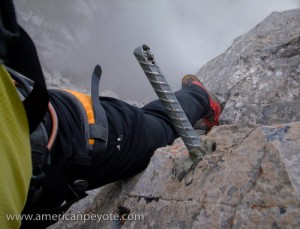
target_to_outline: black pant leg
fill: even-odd
[[[111,98],[102,98],[101,101],[107,115],[109,126],[109,137],[107,149],[101,161],[93,160],[92,166],[88,168],[85,173],[86,179],[90,181],[91,188],[95,188],[115,181],[129,177],[138,173],[146,168],[154,152],[157,148],[165,146],[172,143],[178,136],[169,119],[165,110],[160,101],[157,100],[150,103],[141,109],[130,105],[122,101]],[[191,122],[193,124],[198,120],[208,113],[209,105],[208,95],[203,90],[196,87],[182,89],[175,94]]]
[[[187,88],[183,88],[175,93],[176,97],[178,100],[188,118],[192,125],[193,125],[208,113],[210,108],[209,105],[209,99],[207,93],[201,88],[195,85],[191,85],[193,86]],[[142,108],[144,113],[151,114],[169,123],[170,121],[163,105],[159,100],[154,100],[156,101],[151,102]]]

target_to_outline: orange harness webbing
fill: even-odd
[[[95,121],[93,109],[91,96],[88,95],[83,93],[71,90],[68,90],[64,89],[64,91],[66,91],[76,97],[80,102],[83,106],[86,112],[88,119],[88,123],[91,124],[95,124]],[[91,138],[89,140],[89,144],[94,144],[95,140]]]

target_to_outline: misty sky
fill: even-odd
[[[31,35],[37,46],[44,70],[52,74],[59,74],[80,87],[89,89],[91,72],[96,63],[103,67],[102,90],[111,90],[117,93],[123,99],[146,102],[157,98],[132,53],[135,48],[144,43],[149,45],[162,71],[171,85],[174,91],[180,88],[180,81],[182,76],[189,73],[195,73],[208,61],[225,51],[232,43],[235,38],[248,31],[274,11],[280,11],[300,7],[300,0],[108,0],[63,0],[42,1],[30,0],[17,0],[16,5],[18,18],[20,23]]]

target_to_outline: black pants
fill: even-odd
[[[59,129],[54,148],[51,150],[52,165],[49,171],[45,166],[46,179],[44,183],[42,195],[39,202],[39,208],[53,208],[69,197],[67,184],[71,184],[76,180],[86,180],[89,184],[88,189],[92,189],[97,188],[112,182],[127,178],[139,173],[146,168],[154,152],[157,148],[165,146],[172,143],[178,136],[169,119],[165,109],[159,100],[151,102],[142,108],[135,107],[117,99],[105,97],[101,97],[101,102],[106,114],[108,121],[109,130],[107,147],[105,152],[93,152],[92,157],[91,164],[85,165],[79,163],[75,163],[73,159],[82,152],[86,152],[85,133],[80,116],[80,112],[76,112],[76,107],[73,102],[56,90],[49,90],[50,95],[50,99],[57,113],[59,124]],[[201,88],[193,84],[191,87],[183,88],[177,92],[175,94],[192,125],[203,117],[208,114],[210,107],[207,93]]]
[[[92,188],[97,187],[122,179],[129,177],[138,173],[147,167],[151,157],[156,149],[172,143],[178,136],[170,121],[166,112],[161,102],[157,100],[149,103],[141,109],[130,105],[117,99],[109,98],[101,98],[102,104],[106,112],[109,124],[109,137],[107,149],[104,156],[101,161],[93,160],[93,164],[84,172],[89,181]],[[209,100],[206,92],[194,85],[188,88],[183,88],[177,92],[175,94],[192,125],[193,125],[209,112]]]

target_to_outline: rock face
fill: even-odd
[[[223,54],[206,64],[197,74],[201,79],[226,105],[224,110],[220,119],[221,123],[226,124],[238,123],[265,124],[279,123],[300,120],[300,30],[299,24],[300,20],[300,9],[279,13],[273,13],[267,18],[246,34],[236,39],[231,47]]]
[[[300,9],[279,13],[274,13],[248,33],[236,39],[231,47],[223,54],[211,61],[201,68],[197,75],[224,103],[225,107],[220,119],[222,125],[214,128],[206,135],[201,136],[202,141],[215,141],[217,146],[215,152],[205,156],[192,171],[179,181],[174,169],[175,161],[188,159],[188,152],[179,138],[174,144],[156,151],[147,169],[131,179],[111,184],[101,188],[71,208],[69,214],[87,214],[87,218],[94,214],[104,218],[97,223],[97,219],[84,221],[60,221],[50,228],[197,228],[297,228],[300,224],[300,91]],[[114,213],[118,216],[131,215],[127,216],[136,220],[107,220],[109,215],[113,219]]]

